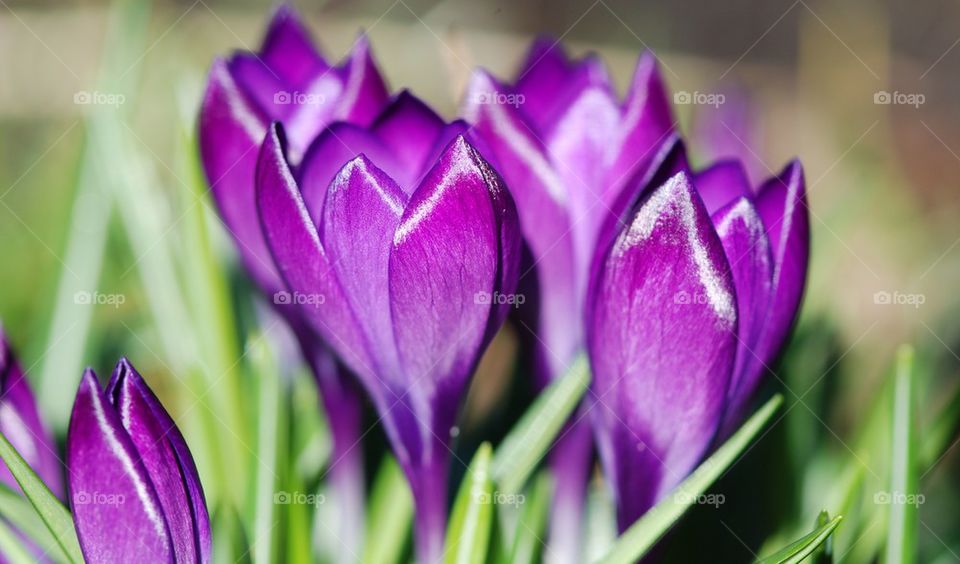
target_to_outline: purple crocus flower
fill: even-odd
[[[638,202],[608,225],[610,237],[602,236],[588,291],[586,324],[593,375],[594,422],[601,460],[614,492],[619,528],[624,530],[674,487],[701,461],[719,434],[731,432],[739,422],[768,365],[774,361],[794,322],[804,288],[809,241],[809,224],[802,169],[797,161],[753,191],[741,166],[733,161],[722,162],[691,176],[682,156],[667,160]]]
[[[55,443],[49,431],[40,418],[36,402],[25,375],[12,350],[2,326],[0,324],[0,431],[53,493],[59,496],[63,495],[62,476],[62,465],[56,453]],[[0,482],[13,489],[19,491],[19,486],[6,465],[0,462]]]
[[[245,268],[294,331],[305,358],[316,377],[333,436],[333,455],[329,473],[343,516],[338,535],[347,554],[360,550],[363,525],[364,487],[362,450],[356,447],[360,433],[362,402],[352,378],[335,362],[327,348],[299,314],[276,271],[261,232],[254,194],[254,175],[260,145],[272,120],[284,123],[288,135],[291,161],[297,164],[313,138],[336,119],[365,125],[372,121],[388,98],[386,87],[372,59],[366,37],[361,34],[344,63],[333,67],[317,52],[308,33],[291,8],[283,4],[276,10],[259,53],[240,52],[213,62],[200,116],[199,136],[202,161],[221,218],[234,239]]]
[[[102,392],[95,373],[88,368],[84,373],[75,400],[67,437],[67,458],[71,509],[83,555],[88,562],[167,562],[186,563],[209,562],[211,553],[211,529],[202,487],[189,449],[173,420],[127,359],[120,359],[106,389]]]
[[[513,293],[516,284],[520,241],[513,201],[498,175],[461,134],[467,127],[463,122],[446,123],[414,97],[403,92],[367,129],[341,122],[330,127],[308,149],[300,167],[292,166],[281,126],[271,129],[262,148],[257,177],[257,196],[265,238],[290,291],[317,298],[303,308],[307,318],[363,383],[378,411],[392,447],[409,480],[416,503],[416,542],[420,561],[435,562],[441,557],[446,514],[450,433],[467,384],[485,347],[504,320],[507,306],[490,297]]]
[[[632,192],[663,146],[673,139],[674,122],[655,58],[649,53],[640,57],[627,96],[621,103],[602,61],[594,55],[571,61],[557,41],[547,38],[535,41],[513,85],[503,85],[484,71],[476,71],[468,88],[464,114],[489,147],[492,161],[512,189],[532,263],[524,272],[536,273],[536,302],[534,379],[540,388],[565,373],[578,353],[585,351],[584,326],[578,322],[583,307],[589,271],[599,232],[625,192]],[[554,496],[550,535],[551,557],[556,562],[579,562],[582,510],[591,453],[589,424],[580,413],[553,449]]]

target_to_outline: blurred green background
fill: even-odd
[[[804,162],[811,210],[812,260],[802,320],[772,388],[783,391],[787,405],[771,430],[720,485],[729,498],[723,508],[699,508],[673,535],[709,538],[711,555],[748,560],[771,534],[810,529],[820,507],[837,513],[848,481],[884,482],[889,467],[871,415],[884,401],[896,345],[909,341],[917,347],[917,446],[932,453],[917,470],[925,500],[918,513],[919,561],[960,561],[959,448],[953,448],[960,360],[960,222],[960,3],[948,1],[759,2],[686,0],[656,5],[614,0],[576,2],[399,0],[382,2],[295,2],[329,58],[340,59],[362,28],[370,34],[375,57],[393,89],[410,88],[452,119],[471,68],[480,65],[503,77],[511,77],[531,38],[544,32],[561,38],[573,53],[600,52],[622,92],[640,49],[653,49],[672,92],[742,94],[749,103],[749,125],[738,149],[758,176],[768,176],[795,155]],[[204,76],[212,58],[235,49],[256,49],[272,5],[266,2],[166,1],[147,3],[0,1],[0,313],[52,425],[62,433],[83,365],[106,372],[121,353],[133,359],[185,428],[206,476],[242,478],[254,447],[257,422],[244,398],[256,372],[250,345],[274,328],[256,307],[197,171],[192,136]],[[883,541],[882,511],[870,500],[880,486],[863,486],[860,508],[837,535],[840,560],[870,561]],[[474,386],[469,422],[483,422],[516,346],[507,334],[495,346]],[[704,162],[712,148],[695,134],[724,125],[724,106],[678,105],[676,110],[695,154]],[[703,555],[704,547],[676,544],[681,556]],[[221,485],[214,500],[245,497]],[[314,400],[307,385],[300,401],[308,412]]]

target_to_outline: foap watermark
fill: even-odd
[[[324,494],[314,493],[308,493],[297,491],[287,492],[289,491],[278,491],[274,493],[274,503],[278,505],[309,505],[318,506],[324,504],[326,500]]]
[[[925,95],[921,93],[911,93],[896,91],[891,92],[887,91],[878,91],[874,93],[873,100],[875,105],[905,105],[917,108],[925,103]]]
[[[881,290],[873,293],[873,300],[876,305],[911,306],[917,309],[925,303],[926,299],[925,294],[919,293],[906,293],[898,291],[893,292]]]
[[[125,95],[118,93],[114,93],[95,91],[79,91],[74,94],[73,99],[74,104],[79,105],[96,105],[111,106],[117,108],[125,103]]]
[[[125,294],[119,293],[107,293],[83,291],[79,291],[74,294],[74,303],[78,305],[104,305],[118,308],[124,304],[126,300]]]
[[[525,495],[521,493],[507,493],[496,491],[492,492],[474,491],[474,497],[477,504],[484,505],[491,504],[518,507],[525,503]]]
[[[922,494],[910,494],[896,491],[892,492],[884,491],[878,491],[873,495],[873,500],[876,505],[909,505],[917,507],[925,503],[925,496]]]
[[[501,105],[509,105],[516,108],[525,103],[525,94],[507,93],[496,91],[490,92],[482,92],[475,94],[474,102],[478,104]]]
[[[306,305],[316,307],[324,304],[326,300],[324,294],[316,293],[307,293],[282,291],[278,291],[273,296],[273,302],[277,305]]]
[[[80,491],[72,495],[74,505],[90,505],[113,506],[119,506],[125,503],[126,497],[124,494],[118,493],[92,492]]]
[[[686,291],[682,290],[674,294],[673,300],[675,304],[682,305],[702,305],[710,303],[707,295],[699,292],[692,294]]]
[[[678,91],[674,95],[674,103],[678,105],[705,105],[717,108],[725,103],[725,94],[719,93]]]
[[[525,295],[518,293],[514,294],[510,293],[502,293],[496,290],[492,293],[484,291],[475,292],[474,300],[477,305],[509,305],[518,308],[525,303]]]
[[[274,104],[279,105],[284,105],[319,106],[325,103],[325,96],[321,94],[296,91],[291,92],[287,91],[278,91],[274,93],[273,100]]]
[[[675,503],[683,505],[689,505],[691,504],[712,506],[717,509],[726,502],[725,495],[721,493],[695,493],[686,491],[682,489],[674,493],[673,497]]]

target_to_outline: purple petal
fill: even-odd
[[[159,498],[170,531],[177,562],[205,562],[210,560],[211,538],[210,524],[202,488],[191,453],[176,425],[159,401],[126,358],[122,358],[116,366],[107,389],[106,396],[120,416],[120,421],[136,449]]]
[[[390,176],[401,173],[404,166],[381,140],[365,128],[342,122],[337,122],[324,130],[310,146],[297,173],[297,180],[306,205],[315,224],[319,225],[323,214],[324,204],[332,182],[344,166],[361,154]]]
[[[587,311],[588,346],[594,374],[595,424],[602,461],[615,491],[620,529],[625,529],[693,469],[712,440],[725,404],[725,396],[735,357],[737,321],[734,285],[721,245],[708,216],[687,175],[681,172],[653,191],[603,260],[603,267],[592,282]]]
[[[767,365],[772,364],[789,334],[797,315],[805,286],[809,252],[809,217],[803,170],[799,162],[795,161],[786,166],[780,175],[767,181],[759,190],[756,200],[756,207],[765,227],[773,258],[773,296],[770,302],[770,312],[764,328],[764,335],[759,348],[759,355]],[[749,394],[754,390],[744,388],[744,393]]]
[[[633,79],[624,104],[620,127],[617,133],[609,142],[618,149],[613,158],[606,161],[607,173],[606,183],[615,188],[627,180],[639,164],[650,158],[651,152],[670,136],[676,127],[660,72],[654,55],[646,51],[638,60]]]
[[[69,470],[70,504],[82,551],[86,560],[92,562],[175,562],[175,556],[168,527],[159,498],[136,449],[123,427],[120,418],[101,391],[95,374],[89,369],[84,372],[77,394],[70,422],[67,440],[67,465]]]
[[[257,200],[264,237],[288,290],[274,297],[276,301],[299,308],[301,314],[335,351],[343,362],[359,377],[368,381],[374,377],[373,370],[374,365],[367,343],[334,272],[326,251],[321,244],[317,229],[310,216],[286,159],[279,135],[279,124],[274,124],[263,143],[257,169]],[[291,291],[305,299],[293,301]]]
[[[274,71],[288,84],[299,84],[316,74],[324,72],[328,67],[315,48],[309,33],[301,21],[295,9],[286,4],[281,4],[276,9],[271,20],[260,51],[260,56],[270,68]]]
[[[403,91],[396,97],[371,126],[372,131],[388,146],[399,162],[404,163],[399,175],[392,175],[394,179],[407,194],[411,194],[417,187],[416,182],[425,172],[425,168],[434,164],[427,161],[433,151],[438,136],[447,124],[437,114],[424,103],[407,91]]]
[[[367,340],[376,352],[377,372],[381,378],[390,379],[398,374],[398,363],[391,320],[388,274],[388,264],[394,235],[408,198],[394,181],[365,157],[360,156],[347,163],[330,185],[320,230],[321,238],[334,272],[356,317],[363,320],[363,327]]]
[[[49,431],[40,418],[36,402],[25,375],[13,353],[2,327],[0,325],[0,430],[24,459],[56,496],[63,496],[62,471],[62,464],[56,453],[55,444]],[[4,463],[0,463],[0,482],[18,491],[21,489]]]
[[[773,265],[769,245],[762,221],[750,200],[742,197],[719,210],[712,218],[730,265],[735,286],[738,304],[738,341],[736,361],[728,393],[729,400],[735,407],[745,388],[752,390],[764,368],[759,349],[761,339],[766,329],[765,324],[768,315],[772,284]],[[726,434],[728,425],[736,425],[737,420],[727,419],[722,426],[722,435]],[[725,418],[738,416],[735,411],[728,409]]]
[[[372,57],[368,37],[362,33],[357,39],[351,51],[339,68],[344,88],[338,103],[337,119],[366,126],[374,120],[389,99],[389,93],[384,80]]]
[[[694,179],[697,189],[709,213],[713,215],[722,208],[742,197],[750,198],[752,194],[751,187],[744,168],[738,160],[719,161],[695,174]]]
[[[234,239],[245,267],[257,283],[268,292],[275,292],[281,284],[260,230],[254,192],[254,175],[260,143],[267,130],[266,116],[251,104],[239,88],[223,61],[218,59],[213,63],[200,115],[199,140],[202,163],[221,217]]]
[[[504,272],[515,272],[520,242],[516,234],[509,240],[499,240],[510,222],[515,223],[513,204],[495,172],[463,138],[459,137],[450,146],[414,194],[396,231],[389,267],[390,298],[396,341],[407,389],[411,390],[414,409],[420,409],[419,421],[433,420],[434,432],[446,437],[465,383],[477,364],[489,334],[488,326],[492,312],[490,296],[503,284],[501,277]],[[422,456],[428,460],[437,454],[427,450]],[[436,411],[432,414],[422,412],[428,404]]]

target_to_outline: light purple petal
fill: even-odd
[[[760,356],[768,366],[774,362],[790,331],[797,316],[805,285],[809,252],[809,215],[803,171],[799,161],[793,161],[783,170],[780,175],[767,181],[759,190],[756,200],[756,207],[765,227],[773,259],[773,297],[770,303],[770,312],[764,328],[764,337],[759,348]],[[754,390],[743,390],[749,394]]]
[[[607,255],[597,278],[592,281],[587,310],[588,345],[594,377],[592,386],[597,437],[603,463],[614,488],[620,529],[624,529],[694,469],[712,440],[725,404],[725,396],[736,353],[737,308],[734,285],[720,242],[687,174],[680,173],[652,192]]]
[[[174,562],[174,550],[161,503],[138,452],[123,427],[119,416],[101,392],[96,375],[89,369],[83,374],[74,405],[67,438],[67,464],[69,471],[70,504],[82,551],[88,562]]]
[[[324,72],[329,67],[315,48],[309,32],[301,21],[295,10],[287,4],[281,4],[276,9],[271,20],[260,51],[260,56],[287,84],[299,84],[318,73]]]
[[[772,284],[773,265],[769,245],[763,224],[753,204],[745,197],[741,197],[718,211],[712,218],[730,265],[738,302],[738,331],[737,356],[728,394],[731,405],[735,407],[745,390],[753,390],[760,374],[764,371],[764,360],[760,355],[760,342],[766,329],[765,324],[768,315]],[[726,435],[728,425],[735,426],[738,420],[728,418],[739,416],[734,411],[728,408],[721,435]]]
[[[203,166],[221,217],[236,242],[244,266],[258,284],[267,292],[276,292],[281,284],[260,230],[254,192],[254,178],[259,146],[267,130],[266,116],[250,103],[238,86],[222,60],[216,60],[212,67],[200,114],[199,143]]]
[[[365,126],[370,124],[380,112],[389,99],[389,93],[385,82],[373,59],[368,38],[362,33],[356,40],[350,53],[340,66],[339,71],[344,88],[338,101],[337,119]]]
[[[742,197],[752,199],[752,190],[744,168],[739,161],[730,160],[717,162],[695,174],[694,179],[697,190],[709,213],[713,215],[722,208]]]
[[[374,378],[373,361],[363,334],[335,275],[326,251],[321,244],[317,229],[310,216],[286,159],[278,130],[279,125],[274,124],[264,141],[257,169],[257,202],[265,239],[289,291],[279,295],[283,302],[299,307],[304,319],[318,332],[346,365],[361,379]]]
[[[177,562],[206,562],[210,560],[211,540],[210,523],[203,492],[192,456],[186,443],[175,423],[159,401],[126,358],[122,358],[117,364],[107,388],[106,395],[119,415],[121,423],[137,451],[158,496],[169,528]]]
[[[50,433],[40,418],[35,399],[19,363],[15,357],[1,325],[0,328],[0,430],[24,459],[50,489],[58,496],[63,496],[62,465],[56,453],[56,446]],[[19,492],[20,487],[4,463],[0,462],[0,482]]]
[[[407,197],[394,181],[365,157],[360,156],[348,162],[330,185],[320,229],[321,240],[350,307],[357,318],[363,320],[362,326],[368,342],[376,353],[376,366],[380,379],[390,380],[400,377],[391,321],[388,273],[388,266],[394,234],[407,202]]]

